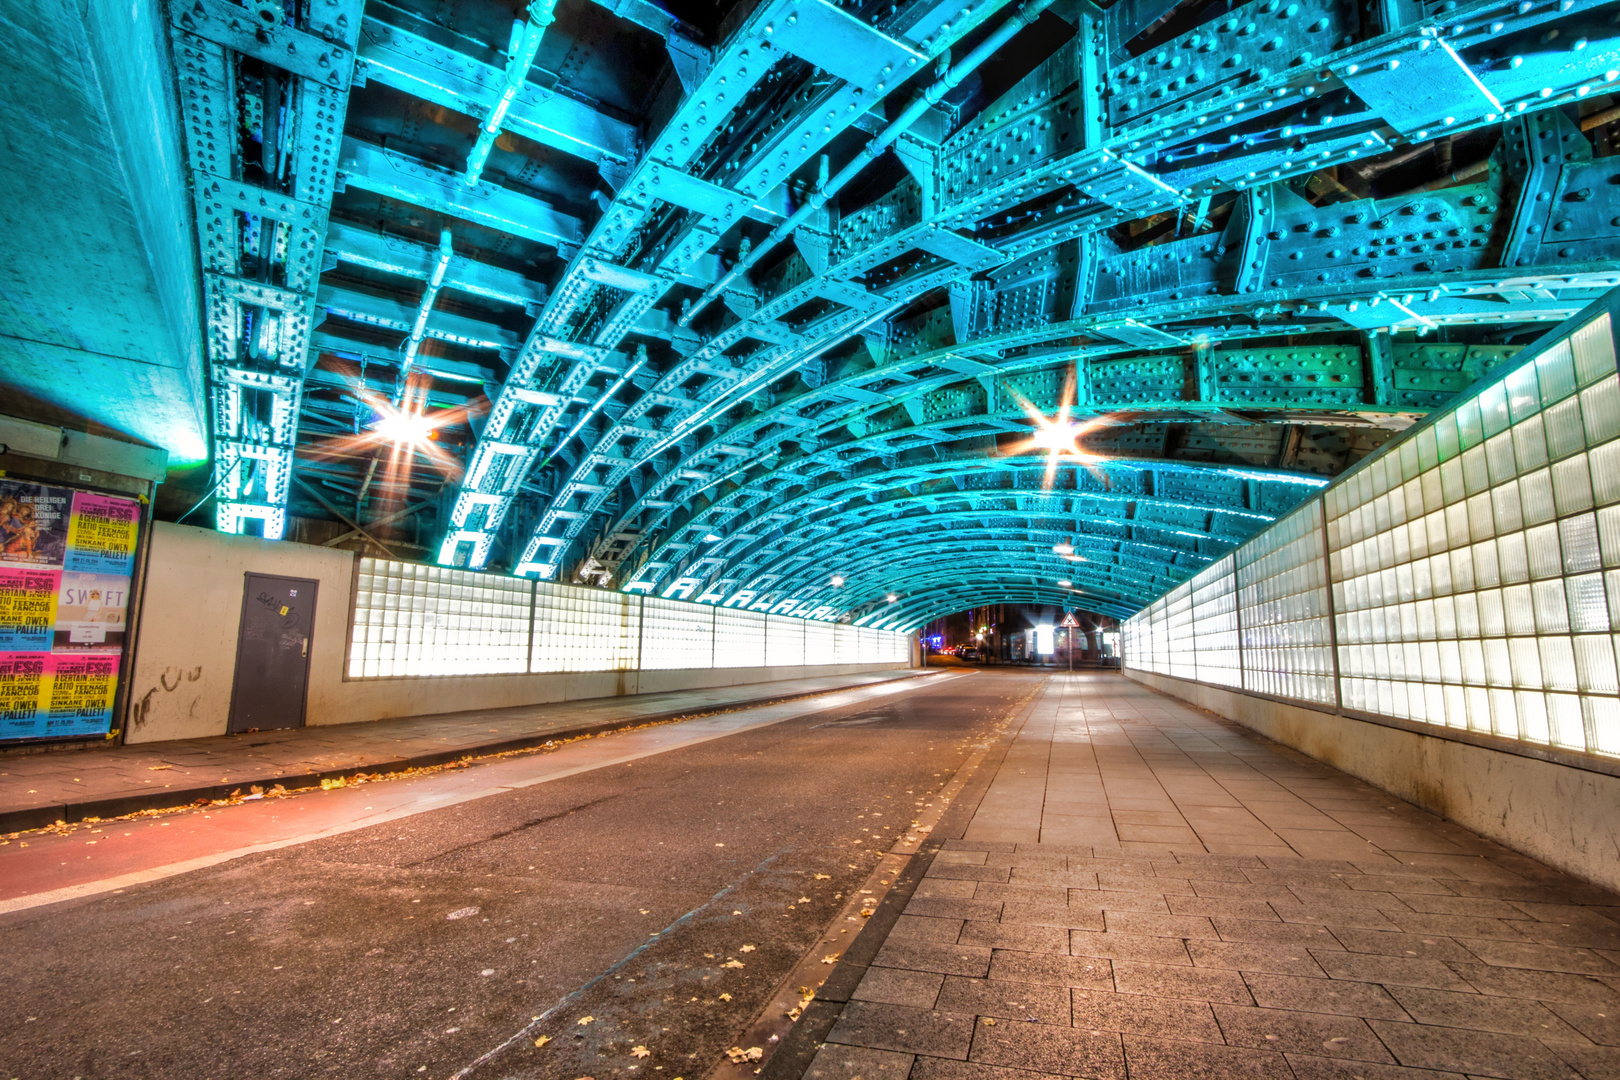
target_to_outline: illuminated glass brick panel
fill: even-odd
[[[718,668],[753,668],[766,666],[765,613],[743,609],[717,608],[715,612],[715,653],[714,666]]]
[[[805,664],[805,621],[795,618],[775,614],[766,616],[766,640],[767,666],[799,666]]]
[[[837,626],[833,623],[817,621],[805,621],[803,625],[804,639],[804,665],[830,665],[837,662],[835,637]]]
[[[636,670],[639,661],[640,623],[640,598],[619,593],[539,582],[536,586],[531,672],[571,672]]]
[[[641,668],[647,670],[701,669],[713,666],[715,608],[646,596],[642,601]]]
[[[492,674],[526,671],[531,583],[522,580],[440,567],[364,558],[357,569],[349,663],[350,678]]]
[[[366,557],[357,566],[348,671],[350,679],[483,674],[821,666],[909,662],[911,638],[903,633],[537,581]]]
[[[1194,656],[1198,681],[1236,687],[1242,684],[1237,613],[1237,593],[1233,557],[1229,555],[1212,564],[1190,580],[1192,627],[1191,639],[1195,647]]]
[[[1314,499],[1236,552],[1242,630],[1243,686],[1245,690],[1324,704],[1335,703],[1321,504]]]
[[[1184,583],[1167,594],[1163,626],[1168,653],[1165,673],[1179,678],[1195,679],[1197,675],[1195,648],[1192,621],[1192,600],[1190,583]]]
[[[1345,708],[1574,750],[1616,754],[1616,694],[1610,568],[1620,566],[1620,478],[1615,467],[1620,446],[1620,392],[1606,315],[1457,405],[1330,491],[1327,506],[1343,704]]]
[[[860,629],[850,624],[833,624],[835,632],[835,662],[839,664],[852,664],[860,662]]]

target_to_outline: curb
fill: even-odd
[[[76,822],[92,817],[106,819],[145,810],[182,808],[203,801],[227,798],[231,792],[256,784],[267,786],[280,783],[290,789],[316,786],[322,781],[360,773],[385,774],[449,763],[463,758],[537,747],[549,742],[675,720],[696,712],[737,711],[853,689],[891,684],[929,677],[941,669],[915,669],[913,674],[881,682],[749,698],[710,707],[688,708],[583,724],[557,730],[496,740],[450,750],[435,750],[363,765],[314,772],[280,773],[246,777],[235,783],[202,784],[190,787],[49,804],[0,812],[0,832],[17,832],[46,827],[58,821]]]

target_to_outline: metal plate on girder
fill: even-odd
[[[277,21],[273,23],[257,18],[246,9],[222,0],[193,0],[192,4],[177,3],[171,8],[174,25],[186,31],[290,72],[336,88],[347,88],[351,75],[356,54],[341,43],[329,43],[320,37]]]
[[[1000,262],[1003,257],[992,248],[950,230],[932,229],[924,233],[916,239],[915,246],[919,249],[935,255],[964,267],[977,268],[987,267]]]
[[[283,223],[319,227],[327,215],[322,207],[276,192],[212,174],[203,174],[198,177],[198,192],[201,197],[216,201],[224,207],[274,219]]]
[[[752,198],[685,173],[673,166],[655,163],[648,177],[637,184],[635,194],[644,188],[647,196],[702,214],[716,218],[729,225],[739,217],[752,203]]]
[[[263,307],[278,311],[295,311],[302,307],[307,299],[303,294],[273,285],[206,271],[205,280],[211,291],[249,305]]]
[[[786,17],[774,30],[774,40],[780,47],[836,77],[859,86],[871,87],[884,82],[895,83],[911,74],[925,58],[924,54],[890,37],[823,0],[811,0]]]
[[[1095,332],[1103,336],[1134,346],[1146,348],[1160,348],[1185,344],[1183,338],[1131,320],[1127,320],[1119,323],[1102,324],[1095,327]]]
[[[1395,129],[1405,134],[1443,124],[1448,116],[1457,121],[1472,121],[1501,111],[1501,106],[1491,98],[1465,64],[1443,45],[1436,45],[1425,50],[1404,50],[1400,56],[1361,65],[1354,73],[1349,65],[1336,72],[1358,97]]]

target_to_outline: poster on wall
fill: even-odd
[[[141,508],[137,500],[0,477],[0,739],[73,738],[105,734],[110,728],[122,650],[127,639],[127,616]]]
[[[74,655],[53,654],[50,658],[50,676],[45,715],[45,736],[62,738],[102,734],[109,729],[120,657],[116,655]]]
[[[61,570],[45,567],[0,565],[0,651],[48,651],[51,647],[62,574]]]
[[[132,575],[140,505],[130,500],[78,491],[73,496],[70,522],[67,534],[65,569],[73,571],[128,576]]]
[[[60,567],[64,562],[73,493],[70,489],[0,478],[0,563],[19,563]]]
[[[45,735],[45,722],[42,704],[50,692],[47,670],[52,656],[46,653],[0,652],[0,739],[36,738]]]
[[[55,652],[121,652],[124,643],[130,578],[126,576],[64,571],[55,596],[54,633],[50,648]],[[4,647],[4,638],[0,635],[0,648]]]

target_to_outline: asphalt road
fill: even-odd
[[[1028,672],[985,671],[539,783],[98,896],[0,915],[0,1077],[20,1078],[453,1077],[648,1077],[696,1079],[708,1076],[895,841],[980,743],[1014,715],[1043,680]]]

